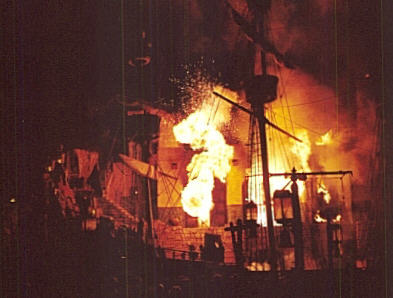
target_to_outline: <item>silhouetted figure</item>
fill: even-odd
[[[243,229],[244,231],[245,227],[243,224],[241,219],[237,219],[237,224],[235,227],[231,221],[230,223],[230,227],[226,227],[224,231],[229,231],[231,232],[233,248],[234,251],[236,264],[239,266],[243,266],[244,261],[243,250]]]
[[[75,194],[76,201],[78,205],[80,210],[80,214],[82,222],[83,230],[87,231],[86,230],[86,226],[89,213],[89,207],[91,204],[91,192],[89,191],[76,191]]]
[[[56,162],[55,163],[54,168],[52,172],[50,172],[50,177],[56,187],[57,187],[60,181],[65,181],[65,173],[63,167],[60,163]]]

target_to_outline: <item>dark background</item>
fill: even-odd
[[[71,147],[98,136],[91,116],[115,96],[124,94],[130,100],[139,96],[126,91],[132,89],[139,76],[126,63],[140,48],[136,32],[146,28],[153,45],[150,53],[154,60],[151,66],[148,90],[152,94],[148,100],[154,101],[158,94],[167,99],[177,100],[176,91],[167,78],[177,73],[180,65],[198,60],[202,56],[216,61],[211,72],[220,72],[225,82],[235,87],[239,78],[246,74],[249,61],[243,57],[249,52],[242,36],[237,36],[239,48],[230,49],[222,35],[231,24],[227,20],[230,14],[221,1],[197,1],[199,10],[195,10],[188,1],[142,1],[152,3],[150,7],[142,5],[137,1],[125,1],[123,8],[120,1],[73,1],[3,1],[1,15],[1,40],[3,77],[1,91],[1,202],[3,214],[11,197],[16,197],[21,223],[18,232],[21,253],[18,258],[18,267],[21,271],[20,280],[34,272],[28,261],[30,239],[34,237],[42,214],[42,168],[61,143]],[[391,239],[391,199],[392,139],[391,110],[392,34],[392,4],[388,1],[337,1],[341,10],[337,17],[338,33],[336,50],[334,42],[334,19],[332,14],[327,13],[322,17],[313,15],[314,7],[313,1],[288,1],[282,3],[294,5],[288,24],[306,33],[310,40],[303,40],[287,49],[286,53],[298,67],[318,78],[322,78],[326,85],[334,86],[336,77],[335,54],[337,50],[340,77],[359,76],[370,73],[373,80],[368,91],[378,94],[376,101],[383,106],[384,131],[383,135],[385,212],[386,240]],[[387,241],[385,249],[392,252],[391,241]]]

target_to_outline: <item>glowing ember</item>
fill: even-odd
[[[173,131],[177,141],[184,144],[189,144],[193,150],[203,150],[202,152],[194,155],[190,163],[187,167],[188,176],[189,180],[182,192],[182,203],[184,211],[192,216],[197,217],[201,224],[209,225],[210,219],[210,211],[213,206],[212,195],[212,191],[214,187],[214,176],[224,183],[227,174],[231,168],[229,162],[233,156],[233,147],[226,144],[224,137],[217,129],[215,124],[211,116],[211,108],[206,105],[199,110],[193,113],[174,127]]]
[[[252,262],[248,265],[246,265],[246,269],[250,271],[270,271],[270,264],[267,262],[262,263],[256,262]]]
[[[331,144],[332,142],[332,132],[330,129],[326,134],[322,135],[315,143],[317,146],[321,146]]]
[[[333,222],[336,223],[340,222],[342,217],[341,214],[338,214],[334,220],[333,218]]]
[[[314,217],[314,221],[318,223],[327,222],[327,219],[323,218],[320,213],[320,209],[319,211],[318,209]],[[339,213],[333,220],[332,218],[332,222],[335,223],[339,223],[341,221],[342,217],[341,213],[340,215]]]
[[[318,194],[324,195],[323,196],[323,198],[327,205],[328,204],[329,204],[331,200],[331,196],[328,191],[326,187],[323,183],[322,181],[318,188]]]
[[[321,210],[318,210],[314,217],[314,221],[319,223],[323,222],[327,222],[327,220],[322,217],[321,218],[320,211]]]

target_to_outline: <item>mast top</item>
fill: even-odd
[[[278,79],[276,76],[264,74],[265,75],[259,75],[255,76],[248,80],[245,84],[245,88],[247,99],[253,106],[255,106],[271,102],[275,100],[277,96],[277,91]]]

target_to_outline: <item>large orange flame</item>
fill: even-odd
[[[203,108],[191,114],[172,129],[177,141],[184,144],[189,144],[193,150],[202,150],[202,152],[194,155],[191,161],[187,167],[188,177],[188,183],[182,192],[182,196],[181,201],[185,212],[192,216],[197,217],[200,223],[209,226],[210,224],[210,211],[213,207],[212,192],[214,185],[214,177],[220,179],[220,181],[225,182],[225,178],[231,167],[229,162],[233,156],[233,147],[226,144],[225,140],[222,134],[217,130],[216,125],[211,118],[211,110],[206,107],[201,107]]]

